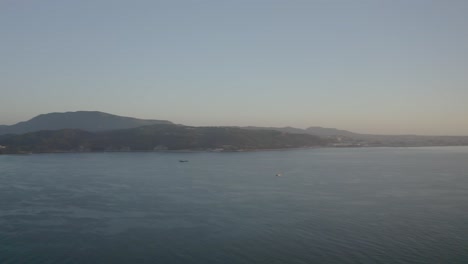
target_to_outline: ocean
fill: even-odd
[[[0,155],[0,263],[204,263],[288,263],[331,263],[468,263],[468,147],[421,147],[417,148],[325,148],[273,151],[220,153],[198,152],[100,153],[13,155]]]

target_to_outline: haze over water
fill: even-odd
[[[238,153],[118,153],[11,155],[0,155],[0,263],[322,263],[468,263],[468,212],[466,208],[468,201],[468,147],[435,147],[431,148],[391,148],[319,149]],[[182,158],[190,162],[179,163]]]

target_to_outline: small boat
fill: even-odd
[[[276,176],[279,177],[283,175],[281,173],[277,173]]]
[[[188,162],[188,160],[179,160],[179,162]]]

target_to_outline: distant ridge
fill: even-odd
[[[309,134],[311,134],[321,136],[344,136],[353,137],[359,135],[359,134],[345,130],[342,130],[334,128],[327,128],[315,126],[314,127],[310,127],[304,130]]]
[[[288,133],[303,134],[307,134],[325,137],[332,136],[342,136],[353,137],[359,135],[359,134],[345,130],[341,130],[334,128],[325,128],[316,126],[307,128],[308,129],[303,129],[291,127],[263,127],[250,126],[246,127],[241,127],[245,129],[256,130],[274,130],[283,132]]]
[[[8,126],[0,125],[0,134],[20,134],[37,131],[46,130],[73,129],[77,129],[94,132],[99,131],[133,128],[143,126],[161,124],[172,124],[172,122],[164,120],[151,120],[120,116],[97,111],[77,111],[75,112],[49,113],[39,115],[27,121],[17,123],[17,124]]]
[[[242,128],[252,130],[273,130],[285,133],[304,134],[313,135],[326,138],[333,139],[336,141],[336,146],[394,146],[398,147],[421,146],[468,146],[468,136],[435,136],[413,135],[384,135],[362,134],[334,128],[326,128],[315,126],[305,129],[290,127],[261,127],[249,126]]]
[[[246,127],[240,127],[241,130],[227,130],[238,136],[243,135],[244,131],[261,130],[262,134],[265,130],[272,131],[279,131],[280,133],[273,137],[266,137],[272,140],[279,140],[278,144],[271,142],[267,144],[259,143],[263,141],[260,137],[254,136],[259,134],[249,133],[250,143],[245,145],[242,140],[233,140],[235,147],[249,149],[256,148],[260,149],[265,148],[281,148],[298,144],[284,143],[293,138],[291,135],[282,139],[279,135],[284,134],[301,134],[311,136],[319,137],[326,141],[328,145],[339,147],[372,146],[389,146],[398,147],[421,146],[468,146],[468,136],[432,136],[410,135],[383,135],[361,134],[339,129],[314,126],[305,129],[290,127],[263,127],[250,126]],[[174,136],[181,131],[173,127],[185,127],[189,130],[200,132],[209,131],[199,128],[176,125],[169,121],[163,120],[157,120],[141,119],[130,117],[119,116],[97,111],[78,111],[76,112],[52,113],[39,115],[27,121],[21,122],[10,126],[4,125],[0,125],[0,135],[4,135],[8,134],[15,135],[41,131],[74,130],[78,130],[91,133],[104,131],[108,132],[117,130],[132,129],[140,127],[166,125],[173,128],[168,128],[164,133],[175,133]],[[199,149],[207,148],[206,144],[195,144],[192,142],[184,147]],[[201,139],[206,140],[206,137],[195,136],[187,134],[191,138],[196,141]],[[162,137],[162,134],[155,133],[154,136]],[[309,145],[304,140],[300,144]],[[259,142],[250,142],[254,139]],[[235,129],[235,127],[223,127]]]

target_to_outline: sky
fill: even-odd
[[[303,128],[311,126],[332,127],[356,132],[386,134],[468,135],[468,1],[464,0],[352,0],[234,0],[187,1],[123,0],[0,0],[0,124],[10,125],[44,113],[84,110],[93,110],[133,117],[168,120],[185,125],[220,125],[291,126]]]

